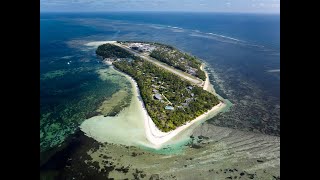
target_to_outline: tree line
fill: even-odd
[[[197,86],[192,86],[189,81],[183,80],[176,75],[157,66],[150,62],[144,60],[139,57],[135,56],[128,51],[124,49],[123,50],[127,52],[122,54],[121,58],[132,58],[132,61],[128,61],[124,59],[114,62],[113,65],[119,70],[131,76],[137,83],[140,90],[140,93],[148,113],[158,128],[165,132],[172,130],[192,120],[210,109],[219,103],[219,99],[214,95]],[[173,111],[169,110],[165,110],[165,106],[169,104],[165,101],[155,100],[153,90],[155,86],[161,95],[162,94],[167,97],[169,101],[173,103],[174,109]],[[104,47],[105,52],[97,51],[97,54],[104,57],[110,57],[109,53],[113,53],[114,45]],[[185,103],[187,98],[191,99],[186,106],[182,104]],[[190,85],[192,89],[187,89]]]

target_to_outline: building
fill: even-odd
[[[174,110],[174,107],[172,106],[166,106],[165,109],[168,110]]]
[[[180,103],[184,106],[188,106],[188,104],[186,103]]]
[[[156,99],[161,100],[162,98],[160,94],[155,94],[154,97]]]
[[[135,46],[131,46],[131,49],[135,50],[139,50],[139,47]]]
[[[196,75],[196,73],[197,69],[189,67],[189,69],[187,69],[187,73],[191,74],[192,75]]]

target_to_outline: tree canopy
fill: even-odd
[[[148,113],[158,128],[165,132],[172,130],[192,120],[210,109],[219,103],[219,99],[214,95],[204,90],[200,87],[191,85],[189,81],[183,80],[178,76],[150,62],[144,60],[139,57],[135,56],[128,51],[123,49],[120,57],[115,56],[114,49],[118,49],[113,45],[109,45],[99,49],[99,53],[104,55],[104,57],[125,58],[133,58],[132,62],[125,59],[120,59],[114,62],[113,63],[114,67],[123,72],[131,76],[137,83],[140,90],[140,93]],[[155,91],[165,98],[158,100],[154,98]],[[166,110],[165,107],[169,104],[174,107],[174,110]]]

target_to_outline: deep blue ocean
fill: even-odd
[[[280,15],[256,14],[193,13],[126,13],[122,13],[41,13],[40,18],[40,138],[41,151],[45,151],[60,144],[65,138],[72,134],[81,122],[87,118],[93,116],[96,108],[103,99],[109,97],[120,88],[116,81],[100,80],[96,71],[101,68],[106,68],[95,55],[95,50],[87,48],[84,44],[92,41],[115,40],[137,40],[156,41],[172,45],[183,51],[188,52],[200,58],[206,63],[214,87],[219,94],[234,103],[230,110],[206,122],[221,126],[273,135],[280,136]]]

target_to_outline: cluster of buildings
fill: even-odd
[[[159,93],[159,91],[155,88],[161,87],[163,86],[157,86],[153,84],[152,83],[153,91],[152,89],[153,95],[154,100],[157,100],[164,103],[165,102],[164,100],[165,98],[167,102],[168,100],[168,105],[166,106],[165,107],[166,110],[174,110],[174,107],[173,107],[171,102],[163,95]],[[186,87],[186,88],[189,93],[187,94],[190,94],[190,97],[186,97],[185,101],[182,104],[181,102],[181,106],[177,106],[177,108],[180,108],[187,107],[192,100],[194,100],[194,93],[193,93],[190,91],[194,88],[191,86],[190,86]]]
[[[158,101],[165,102],[163,100],[163,96],[159,93],[158,93],[157,89],[155,92],[154,90],[156,89],[153,89],[153,91],[155,94],[153,96],[155,100],[160,100]],[[168,104],[168,105],[165,106],[165,110],[174,110],[174,107]]]
[[[158,77],[154,77],[153,76],[152,81],[154,84],[151,85],[152,89],[153,87],[152,91],[154,100],[157,100],[164,103],[165,102],[164,99],[166,100],[168,104],[165,106],[165,110],[174,110],[174,106],[173,108],[172,104],[164,95],[160,94],[158,89],[160,88],[161,89],[167,89],[163,86],[163,82],[159,81],[157,81]],[[158,85],[155,85],[156,84]]]
[[[183,57],[181,57],[178,53],[177,55],[176,50],[171,50],[167,48],[161,48],[160,50],[168,53],[168,54],[171,59],[174,59],[178,61],[174,64],[180,64],[180,66],[184,66],[186,70],[187,73],[191,75],[196,76],[197,74],[198,69],[197,71],[197,69],[192,67],[188,65],[187,60]]]
[[[137,50],[141,52],[151,52],[156,49],[156,46],[150,44],[144,43],[127,43],[127,46],[132,49],[135,50]]]
[[[197,73],[197,69],[195,68],[193,68],[189,66],[187,70],[186,71],[187,73],[193,75],[194,77]]]
[[[191,86],[189,86],[186,88],[189,93],[191,97],[188,97],[184,100],[186,101],[180,104],[183,105],[178,107],[181,108],[183,106],[184,107],[188,106],[190,102],[194,99],[193,96],[194,98],[194,93],[191,93],[191,90],[194,88]]]

